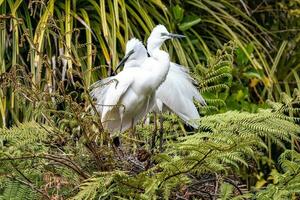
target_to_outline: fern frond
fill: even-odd
[[[260,191],[255,195],[255,199],[292,199],[294,195],[295,196],[299,196],[300,194],[300,154],[295,151],[291,150],[286,150],[279,158],[279,164],[283,171],[283,173],[273,173],[273,179],[277,181],[273,184],[269,184],[265,189]]]
[[[202,88],[200,90],[201,93],[209,92],[218,91],[227,90],[225,91],[229,90],[229,87],[225,84],[219,84],[215,85]]]
[[[4,128],[0,129],[1,134],[0,135],[0,141],[2,141],[6,140],[10,142],[17,143],[18,143],[19,146],[23,145],[27,143],[32,143],[41,141],[46,139],[47,134],[47,130],[41,125],[37,123],[32,121],[33,122],[25,122],[18,125],[9,129],[8,128]]]
[[[26,200],[39,199],[40,197],[40,196],[37,192],[33,191],[30,187],[23,185],[20,183],[16,181],[6,181],[4,190],[1,196],[0,197],[1,200]]]

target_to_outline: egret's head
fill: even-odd
[[[125,65],[129,65],[127,64],[133,65],[137,65],[142,63],[147,57],[147,51],[141,41],[135,38],[133,38],[129,40],[126,45],[126,50],[124,58],[120,61],[119,65],[118,65],[116,70],[122,66],[125,62]]]
[[[130,60],[139,60],[144,58],[144,56],[147,56],[147,51],[145,47],[140,40],[136,39],[137,38],[133,38],[129,40],[126,45],[126,50],[125,55],[130,55]]]
[[[177,34],[169,33],[165,26],[163,25],[157,25],[152,31],[147,41],[147,49],[151,56],[151,52],[155,49],[160,48],[164,41],[168,39],[177,38],[181,38],[185,37],[185,36]]]

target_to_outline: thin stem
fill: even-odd
[[[198,161],[189,169],[182,171],[180,171],[171,175],[170,175],[165,178],[164,179],[159,185],[158,187],[159,189],[161,185],[168,180],[176,176],[187,173],[191,171],[197,167],[198,165],[202,164],[202,163],[208,156],[210,154],[213,152],[213,149],[210,149],[203,157],[202,159]]]
[[[67,159],[61,156],[47,155],[32,155],[34,156],[30,156],[16,157],[15,158],[9,157],[0,159],[0,161],[10,161],[19,160],[36,159],[34,158],[46,159],[55,161],[68,167],[74,171],[83,178],[86,179],[90,177],[84,173],[80,168],[79,166],[75,165],[74,166],[74,162]],[[23,176],[25,179],[27,178]],[[27,181],[31,182],[28,180],[27,180]],[[68,162],[65,162],[66,161]]]

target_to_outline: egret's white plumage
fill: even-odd
[[[98,84],[106,86],[96,88],[91,91],[91,96],[96,99],[97,110],[100,114],[103,125],[104,128],[110,132],[115,132],[119,131],[122,132],[133,126],[148,113],[153,106],[155,101],[154,95],[156,90],[165,79],[169,69],[170,63],[169,56],[166,52],[159,50],[159,48],[153,50],[153,57],[147,57],[146,49],[143,46],[141,42],[135,39],[131,39],[127,44],[126,49],[126,69],[125,69],[117,75],[103,80]],[[169,38],[163,38],[162,42]],[[110,84],[106,84],[108,82],[112,82]]]
[[[205,101],[197,89],[193,84],[195,82],[189,74],[188,69],[182,66],[175,63],[171,62],[169,71],[165,80],[156,91],[156,97],[155,104],[152,110],[156,112],[162,112],[166,110],[170,110],[180,117],[184,121],[195,128],[199,127],[196,122],[200,117],[196,107],[195,106],[193,101],[194,99],[202,105],[206,105]],[[147,47],[149,55],[152,57],[155,50],[160,48],[162,44],[161,39],[159,39],[159,34],[166,31],[166,28],[162,25],[157,25],[153,30],[150,36],[147,41]],[[141,63],[147,58],[147,53],[145,47],[139,43],[139,49],[143,49],[139,55],[140,57],[136,56],[136,60]],[[127,61],[123,69],[125,70],[131,67],[137,67],[140,65],[127,65]]]
[[[199,127],[196,121],[200,119],[200,116],[194,103],[194,99],[202,105],[206,105],[205,101],[196,88],[193,84],[193,80],[188,73],[188,71],[182,66],[175,63],[171,63],[169,72],[166,79],[162,85],[157,89],[156,94],[156,103],[153,109],[156,112],[163,112],[169,110],[173,112],[177,115],[183,120],[187,123],[195,128]]]
[[[142,63],[148,58],[147,53],[147,51],[141,41],[135,38],[131,38],[126,44],[126,48],[125,55],[127,55],[130,51],[134,50],[134,52],[135,53],[131,54],[130,59],[129,59],[125,62],[124,69],[132,67],[138,67],[142,66]]]
[[[136,39],[132,39],[127,43],[126,48],[125,62],[124,70],[115,76],[97,82],[104,87],[95,87],[91,92],[91,96],[95,98],[97,103],[96,108],[100,114],[103,125],[105,129],[111,132],[121,131],[122,132],[133,126],[148,113],[151,109],[163,111],[167,108],[171,110],[186,122],[194,127],[198,125],[192,121],[199,119],[199,114],[192,100],[195,99],[205,106],[205,102],[193,84],[193,80],[188,73],[187,69],[175,63],[170,63],[169,54],[159,49],[165,40],[175,37],[181,37],[178,35],[169,33],[164,26],[158,25],[153,30],[147,41],[147,47],[150,57],[147,56],[147,51],[141,42]]]

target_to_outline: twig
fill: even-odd
[[[232,179],[227,178],[226,177],[224,181],[230,184],[235,187],[238,191],[240,195],[243,195],[243,193],[239,187],[233,182],[235,181],[230,180]]]
[[[25,180],[31,184],[32,184],[32,181],[28,178],[26,177],[24,173],[23,174],[11,160],[10,163],[13,167]]]
[[[2,161],[9,161],[20,160],[33,159],[37,158],[44,159],[52,160],[64,165],[68,167],[74,171],[79,175],[85,179],[89,178],[89,176],[84,173],[80,168],[80,167],[76,165],[75,166],[73,162],[65,158],[60,156],[60,157],[52,155],[32,155],[34,156],[30,156],[16,157],[15,158],[9,157],[0,159],[0,163]],[[63,161],[68,161],[66,162]]]
[[[162,184],[163,183],[168,180],[172,178],[181,174],[187,173],[191,171],[197,167],[199,165],[207,158],[209,154],[213,152],[213,149],[211,149],[207,152],[209,153],[206,153],[202,159],[198,161],[189,169],[182,171],[180,171],[176,173],[166,177],[159,185],[158,187],[159,189]]]

